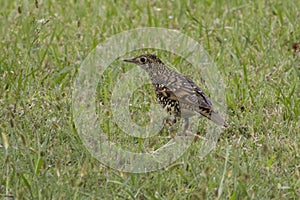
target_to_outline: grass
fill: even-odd
[[[231,1],[227,2],[206,0],[199,3],[195,1],[149,2],[134,1],[130,3],[112,1],[100,2],[91,0],[87,2],[79,1],[31,1],[4,1],[0,9],[1,48],[0,63],[0,130],[2,137],[0,156],[2,163],[0,172],[1,176],[0,194],[2,198],[11,199],[212,199],[299,199],[300,195],[300,122],[300,67],[300,52],[292,46],[300,42],[300,29],[298,21],[300,14],[300,3],[296,1]],[[226,85],[226,100],[230,126],[220,137],[217,148],[203,159],[198,156],[199,142],[195,142],[182,157],[166,169],[146,174],[136,174],[124,173],[105,167],[87,151],[75,129],[72,119],[71,99],[73,83],[80,65],[87,55],[101,42],[117,33],[134,28],[152,26],[175,29],[197,40],[207,50],[225,79]],[[131,138],[122,137],[125,146],[136,141]],[[110,91],[106,90],[107,96],[98,96],[107,100]],[[140,149],[143,141],[137,140]],[[182,74],[190,74],[182,69]],[[140,98],[140,94],[136,93],[136,99]],[[192,79],[199,80],[197,76]]]

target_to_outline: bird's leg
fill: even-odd
[[[182,134],[185,136],[192,136],[194,137],[194,141],[199,140],[197,139],[201,139],[204,140],[205,138],[200,136],[196,134],[194,134],[190,131],[188,130],[189,126],[189,118],[184,118],[184,129]]]
[[[169,118],[167,117],[163,119],[163,123],[169,125],[167,126],[172,126],[173,125],[173,121]]]
[[[167,131],[171,134],[171,138],[174,138],[174,135],[172,135],[172,131],[174,127],[172,127],[176,124],[177,120],[176,116],[172,116],[172,115],[169,117],[164,118],[164,124],[166,124],[168,126]]]
[[[176,124],[177,121],[176,116],[169,115],[171,116],[169,117],[165,117],[163,121],[165,123],[163,124],[168,124],[170,126],[174,126],[172,125]]]
[[[188,118],[184,118],[184,126],[183,135],[186,135],[187,131],[189,127],[189,119]]]

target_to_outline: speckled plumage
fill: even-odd
[[[211,120],[218,125],[226,127],[227,126],[223,119],[213,110],[211,101],[207,95],[190,79],[168,68],[156,55],[150,54],[146,54],[130,59],[126,59],[123,61],[135,63],[140,66],[147,72],[151,79],[156,95],[157,100],[168,112],[176,117],[181,117],[185,119],[185,130],[187,130],[189,125],[188,118],[198,113],[202,115]]]

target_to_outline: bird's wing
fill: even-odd
[[[200,108],[207,109],[212,109],[212,105],[211,101],[207,95],[190,79],[181,75],[179,76],[169,76],[167,80],[162,80],[162,84],[160,85],[164,85],[164,89],[163,91],[173,98],[179,100],[179,102],[187,104],[193,106],[199,106]]]
[[[196,94],[196,95],[198,98],[198,100],[200,100],[204,102],[210,106],[211,107],[212,107],[212,103],[208,96],[190,79],[185,77],[187,81],[190,85],[189,85],[193,90]]]
[[[178,100],[178,98],[173,91],[173,90],[167,87],[163,84],[157,84],[159,83],[155,84],[154,83],[154,87],[156,95],[165,97],[171,100],[179,101]]]

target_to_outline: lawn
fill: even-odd
[[[1,140],[0,147],[1,171],[0,197],[4,199],[300,199],[300,28],[300,1],[245,1],[188,1],[178,0],[161,2],[157,1],[70,1],[36,1],[2,1],[0,9],[0,42],[1,46],[0,63],[0,124]],[[202,45],[217,68],[225,84],[224,89],[228,127],[220,135],[216,147],[205,157],[200,156],[201,139],[193,142],[184,154],[165,168],[146,173],[129,173],[113,169],[101,163],[86,147],[75,125],[72,100],[75,79],[79,74],[81,65],[96,46],[116,34],[129,30],[143,27],[156,27],[173,29],[192,38]],[[122,147],[137,152],[157,148],[170,138],[168,132],[164,131],[153,138],[134,138],[122,133],[112,121],[112,113],[108,106],[116,77],[134,67],[116,60],[99,80],[97,91],[97,104],[100,111],[106,109],[102,127],[113,141]],[[134,106],[130,108],[132,119],[142,124],[150,120],[143,113],[148,112],[154,98],[149,85],[145,85],[134,93],[131,102]],[[201,86],[202,80],[187,67],[179,66],[190,66],[177,56],[155,49],[141,49],[138,53],[147,52],[160,54],[163,60],[174,65],[177,70],[193,79]],[[205,138],[205,129],[199,125],[198,130],[200,136]],[[138,54],[136,52],[128,52],[123,58]],[[204,89],[213,98],[214,93]],[[127,44],[120,42],[120,46]]]

